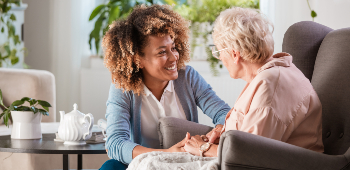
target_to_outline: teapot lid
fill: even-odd
[[[72,111],[67,114],[72,113],[74,114],[75,113],[84,114],[82,113],[78,110],[77,111],[78,107],[78,106],[75,102],[73,106],[73,111]]]

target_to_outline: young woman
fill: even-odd
[[[111,160],[107,161],[101,168],[101,170],[114,168],[125,169],[135,156],[143,153],[154,151],[177,152],[184,152],[185,139],[181,142],[168,149],[160,149],[159,140],[157,130],[158,120],[163,117],[170,116],[191,121],[198,123],[197,106],[208,116],[212,119],[217,129],[221,129],[224,123],[226,114],[230,111],[230,107],[216,95],[210,86],[191,66],[185,66],[185,62],[189,61],[188,29],[189,23],[178,14],[171,10],[170,6],[153,5],[148,7],[142,6],[135,8],[128,18],[124,20],[117,21],[111,25],[103,40],[103,46],[105,50],[105,64],[111,73],[113,82],[110,87],[106,113],[107,123],[107,134],[106,149]]]

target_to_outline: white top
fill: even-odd
[[[148,88],[144,84],[144,89],[145,95],[142,95],[141,118],[141,129],[142,143],[141,145],[149,148],[160,149],[160,143],[157,131],[157,126],[160,118],[165,117],[174,117],[186,120],[186,116],[181,105],[178,97],[174,89],[173,82],[174,81],[170,80],[162,95],[159,102],[157,99]]]

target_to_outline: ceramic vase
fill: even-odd
[[[38,113],[35,114],[31,111],[11,111],[13,122],[11,137],[13,139],[38,139],[42,138],[41,124],[42,114]]]

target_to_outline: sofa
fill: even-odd
[[[218,150],[218,158],[221,170],[275,169],[298,170],[340,170],[350,169],[350,93],[350,28],[346,28],[335,30],[320,24],[309,21],[304,21],[296,23],[289,27],[284,36],[282,50],[284,52],[290,53],[293,57],[293,62],[305,75],[309,79],[320,99],[322,106],[322,139],[324,146],[324,153],[315,152],[310,150],[268,138],[239,131],[228,131],[223,133],[220,139]],[[183,120],[167,117],[169,118],[163,118],[159,121],[158,130],[162,148],[168,148],[184,138],[186,133],[202,135],[210,131],[211,127]]]

